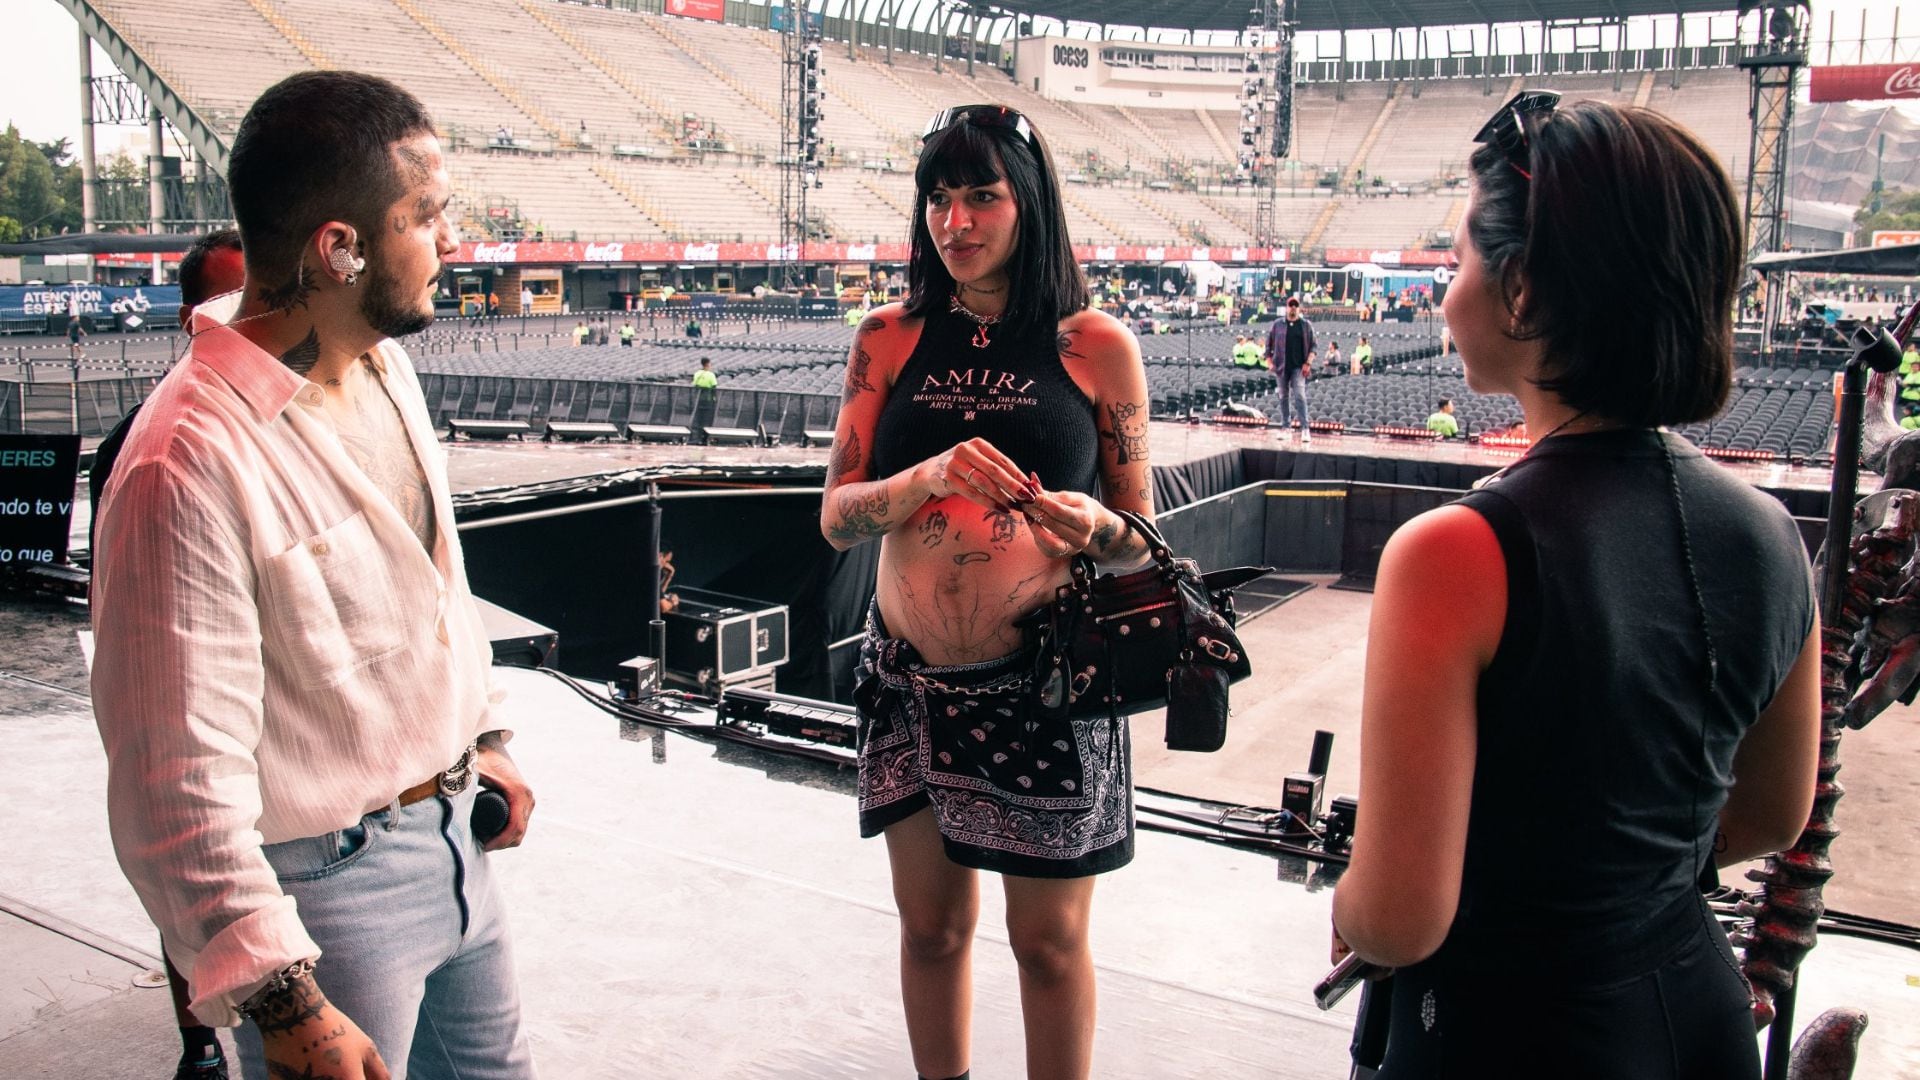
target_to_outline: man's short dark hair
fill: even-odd
[[[1442,397],[1438,402],[1436,408],[1442,410],[1452,405],[1452,399]]]
[[[1585,101],[1562,108],[1534,127],[1529,144],[1530,183],[1495,144],[1482,145],[1470,158],[1476,188],[1467,232],[1510,311],[1523,284],[1527,304],[1515,337],[1542,341],[1547,367],[1539,384],[1577,410],[1638,426],[1688,423],[1713,417],[1725,403],[1731,384],[1731,317],[1744,262],[1740,211],[1731,181],[1714,155],[1697,137],[1665,117],[1649,110]]]
[[[200,236],[183,256],[176,274],[182,291],[182,306],[195,307],[211,298],[210,287],[206,279],[205,261],[212,253],[222,250],[243,251],[241,237],[236,229],[217,230]]]
[[[394,145],[435,130],[423,103],[389,80],[361,73],[329,70],[296,73],[269,88],[251,105],[235,136],[228,164],[228,186],[248,265],[262,281],[274,285],[292,280],[301,262],[300,249],[323,222],[340,219],[356,226],[365,240],[378,236],[384,210],[424,179],[425,162],[401,161]]]

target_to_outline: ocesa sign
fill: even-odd
[[[1056,66],[1080,68],[1088,68],[1090,64],[1090,57],[1089,50],[1083,47],[1078,47],[1055,44],[1053,48],[1053,61]]]

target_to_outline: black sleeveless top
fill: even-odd
[[[1459,911],[1436,961],[1458,975],[1527,974],[1552,984],[1601,982],[1655,969],[1701,925],[1696,881],[1712,857],[1710,841],[1733,779],[1730,767],[1738,742],[1775,695],[1806,641],[1814,616],[1809,557],[1786,509],[1674,435],[1625,430],[1547,439],[1495,481],[1459,501],[1489,520],[1507,562],[1508,612],[1497,654],[1479,682],[1476,763]],[[1694,566],[1718,661],[1711,691],[1700,608],[1688,579],[1678,512],[1661,439],[1672,454]]]
[[[976,325],[963,316],[938,307],[927,314],[918,342],[895,381],[874,432],[873,476],[886,477],[945,451],[968,438],[983,437],[1023,470],[1037,472],[1045,489],[1096,493],[1099,439],[1091,401],[1065,370],[1059,355],[1055,329],[1049,326],[1020,336],[1001,326],[988,329],[989,345],[975,348]]]

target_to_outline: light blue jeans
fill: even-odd
[[[1283,428],[1289,424],[1289,412],[1297,413],[1300,428],[1304,431],[1308,425],[1306,382],[1304,367],[1282,371],[1278,378],[1280,403],[1279,418]]]
[[[323,993],[373,1040],[395,1080],[524,1080],[534,1075],[528,1043],[523,1029],[509,933],[485,855],[471,834],[470,818],[477,785],[455,798],[432,797],[396,811],[385,809],[366,815],[358,825],[330,834],[265,846],[263,850],[287,894],[295,898],[303,925],[323,951],[314,975]],[[235,1033],[245,1080],[268,1080],[258,1029],[244,1022]]]

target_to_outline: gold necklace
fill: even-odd
[[[989,328],[998,324],[1002,318],[1002,314],[983,316],[966,307],[961,301],[957,292],[950,297],[950,312],[964,315],[976,324],[976,329],[971,340],[972,347],[984,349],[990,345]]]

